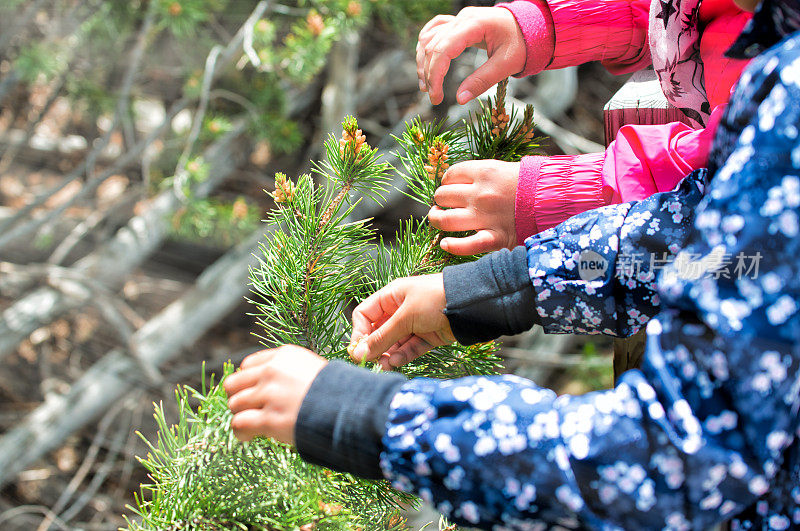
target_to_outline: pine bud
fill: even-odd
[[[362,13],[363,9],[361,3],[356,0],[351,0],[348,4],[346,10],[347,15],[351,17],[357,17]]]
[[[269,194],[272,196],[276,203],[289,203],[294,199],[295,193],[295,187],[293,182],[287,178],[288,177],[284,174],[280,172],[275,174],[275,184],[276,188],[273,194]]]
[[[493,126],[492,133],[495,136],[499,136],[506,128],[510,120],[510,116],[506,113],[505,106],[506,89],[508,82],[507,78],[499,83],[498,82],[496,98],[494,106],[491,109],[491,122]]]
[[[321,15],[317,11],[313,10],[309,12],[306,20],[307,26],[312,35],[317,37],[321,34],[325,27],[324,21]]]
[[[419,127],[413,126],[410,130],[410,135],[413,141],[417,144],[421,145],[424,141],[424,136]]]
[[[182,6],[181,6],[180,2],[176,1],[174,1],[169,5],[168,10],[169,14],[172,16],[177,16],[181,14],[183,10]]]
[[[357,123],[354,117],[348,115],[343,122],[343,128],[342,137],[339,142],[340,148],[340,155],[343,159],[347,157],[347,153],[348,149],[356,155],[356,160],[359,161],[363,158],[369,146],[366,142],[366,136],[362,134],[362,130],[357,128]],[[365,147],[367,149],[361,150]]]
[[[400,516],[400,515],[396,513],[394,514],[393,514],[388,523],[389,527],[394,527],[403,524],[405,524],[405,519]]]
[[[248,206],[245,200],[240,197],[234,203],[232,207],[232,217],[239,220],[243,219],[247,216],[248,212]]]
[[[222,129],[222,125],[219,120],[211,120],[208,124],[208,128],[209,132],[215,134],[219,133]]]
[[[533,125],[533,106],[529,105],[525,107],[523,118],[523,122],[520,130],[517,135],[517,139],[522,139],[526,141],[532,140],[534,136]]]
[[[449,145],[440,140],[436,140],[429,150],[428,157],[428,164],[423,167],[425,169],[429,178],[433,180],[440,180],[443,176],[444,172],[449,168],[449,164],[447,163],[448,157],[447,153],[449,149]]]
[[[201,163],[196,160],[193,160],[186,165],[186,169],[191,173],[194,174],[200,171],[201,167]]]

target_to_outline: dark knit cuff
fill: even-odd
[[[301,406],[295,429],[295,441],[300,456],[308,462],[369,479],[382,479],[379,460],[391,399],[407,379],[396,373],[374,373],[346,362],[333,360],[315,378]]]
[[[447,306],[445,312],[456,339],[461,343],[467,345],[491,340],[503,335],[513,335],[529,329],[538,322],[535,304],[535,293],[528,274],[526,247],[518,246],[511,251],[503,250],[489,254],[474,262],[446,267],[443,275]]]

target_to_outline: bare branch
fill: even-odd
[[[111,209],[106,209],[102,210],[98,209],[90,214],[87,218],[74,227],[56,248],[48,259],[48,263],[55,265],[60,265],[66,259],[69,254],[82,239],[106,218]]]
[[[21,148],[28,144],[36,128],[44,117],[46,116],[59,96],[60,92],[66,81],[66,71],[60,75],[58,80],[53,87],[47,101],[35,118],[29,121],[23,136],[19,141],[10,145],[4,152],[0,161],[0,175],[3,175],[14,161]]]
[[[15,427],[0,438],[0,484],[5,484],[37,458],[61,444],[65,437],[93,420],[114,402],[134,388],[148,385],[138,365],[120,350],[114,350],[94,365],[75,383],[65,395],[49,399]],[[195,287],[148,322],[133,337],[139,346],[142,360],[157,367],[166,363],[192,344],[239,303],[246,292],[248,271],[257,261],[254,255],[263,236],[264,229],[260,228],[250,238],[209,267],[198,279]]]
[[[183,150],[174,172],[173,187],[175,194],[183,199],[187,199],[183,190],[187,182],[189,175],[186,169],[186,166],[194,148],[194,145],[199,135],[205,115],[208,103],[211,84],[216,66],[216,62],[222,50],[222,46],[214,46],[207,57],[202,86],[200,102],[196,113],[192,121],[192,126]]]
[[[52,519],[52,524],[54,524],[64,531],[70,531],[68,526],[62,520],[52,513],[50,509],[44,506],[38,505],[23,505],[6,511],[0,514],[0,524],[4,525],[8,525],[8,522],[20,516],[32,514],[41,514]]]
[[[46,531],[50,526],[52,522],[52,517],[58,515],[66,506],[75,494],[78,488],[90,471],[96,460],[101,445],[113,421],[124,410],[124,402],[118,402],[100,419],[94,436],[82,462],[68,484],[51,509],[53,515],[48,515],[36,531]]]
[[[58,186],[41,195],[14,215],[0,223],[0,250],[14,239],[22,237],[59,217],[65,210],[90,193],[106,179],[140,156],[151,143],[162,134],[170,124],[172,118],[190,104],[186,98],[175,103],[162,124],[147,137],[135,145],[108,170],[86,183],[79,194],[42,218],[34,220],[15,230],[8,229],[28,216],[34,209],[42,205],[53,195],[78,178],[92,167],[100,151],[95,150],[89,155],[81,166],[66,176]],[[219,75],[219,67],[229,62],[240,48],[244,37],[244,29],[249,25],[255,24],[268,8],[270,3],[266,0],[262,0],[256,6],[235,36],[219,53],[210,76],[210,82]],[[135,74],[135,69],[129,67],[128,73]],[[140,38],[145,37],[145,31],[140,31]],[[123,109],[120,103],[117,108],[118,112]],[[139,40],[143,47],[146,41]],[[127,86],[127,76],[123,86]],[[133,55],[134,59],[141,56]],[[151,2],[152,7],[157,2]]]
[[[109,143],[112,135],[120,121],[123,114],[127,112],[130,93],[141,63],[147,43],[147,38],[152,28],[156,12],[157,2],[151,2],[148,9],[143,25],[138,34],[134,48],[131,53],[130,62],[123,79],[115,112],[111,125],[100,141],[96,143],[79,169],[72,172],[55,187],[39,197],[23,209],[13,218],[5,222],[0,228],[0,233],[4,233],[0,240],[0,249],[14,238],[27,234],[58,216],[68,207],[66,203],[49,215],[25,226],[24,230],[8,231],[9,227],[35,208],[41,205],[56,193],[81,176],[85,172],[89,173],[93,172],[97,158]],[[95,187],[112,174],[104,172],[102,176],[93,180]],[[88,182],[84,189],[90,189],[86,193],[94,189]],[[67,202],[70,206],[78,199],[74,196],[71,201]]]
[[[108,476],[112,469],[125,442],[127,436],[131,430],[131,418],[129,417],[127,422],[117,429],[115,435],[107,449],[107,454],[105,459],[101,466],[97,469],[87,487],[78,498],[61,516],[63,521],[68,522],[80,513],[80,512],[96,493]]]
[[[88,304],[96,307],[103,317],[120,336],[133,357],[140,363],[142,371],[153,384],[162,384],[163,379],[159,371],[142,360],[138,353],[138,348],[134,340],[134,327],[141,327],[145,322],[124,301],[102,285],[78,271],[50,264],[29,264],[23,267],[0,261],[0,270],[5,271],[7,275],[14,275],[42,280],[78,304]]]
[[[89,165],[89,158],[78,168],[66,176],[59,185],[41,195],[5,221],[0,228],[0,250],[14,240],[31,234],[41,227],[54,221],[66,210],[90,194],[109,177],[117,173],[135,160],[157,139],[169,128],[172,118],[179,112],[188,106],[188,100],[182,99],[175,103],[168,113],[162,124],[115,161],[112,166],[84,184],[80,191],[70,199],[40,218],[31,220],[27,223],[13,228],[9,228],[23,219],[27,219],[34,209],[42,205],[51,197],[69,183],[79,178]]]
[[[306,157],[310,159],[317,158],[318,153],[327,132],[336,130],[344,115],[355,114],[356,99],[358,55],[360,44],[360,36],[357,31],[349,30],[343,32],[340,38],[333,46],[329,54],[328,78],[321,95],[321,105],[319,135],[318,141],[312,142],[311,150]]]

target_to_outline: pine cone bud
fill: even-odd
[[[436,180],[440,180],[443,176],[444,172],[449,168],[449,164],[447,163],[448,157],[447,153],[449,149],[449,145],[438,139],[431,147],[429,150],[428,159],[429,164],[424,166],[429,178]]]
[[[328,516],[334,516],[339,514],[343,508],[341,504],[329,503],[325,503],[319,500],[318,504],[321,511]]]
[[[275,176],[275,183],[276,189],[271,195],[276,203],[289,203],[294,199],[295,193],[295,186],[293,182],[287,178],[285,174],[279,172]]]
[[[495,136],[499,136],[502,131],[506,128],[510,120],[510,116],[506,113],[505,106],[506,88],[507,90],[508,78],[498,83],[495,103],[491,110],[491,122],[494,127],[491,132]]]
[[[361,160],[370,146],[366,142],[366,136],[362,134],[362,130],[357,128],[357,123],[352,116],[348,116],[343,123],[343,128],[342,137],[339,142],[340,148],[340,156],[345,158],[348,147],[356,156],[357,161]],[[367,148],[362,151],[363,147]]]
[[[500,106],[494,107],[491,112],[491,123],[495,126],[492,130],[492,134],[497,137],[507,126],[510,120],[510,116],[505,112],[505,108]]]
[[[176,1],[174,1],[169,5],[168,10],[169,14],[172,16],[177,16],[181,14],[183,10],[182,6],[181,6],[180,2]]]
[[[525,109],[523,117],[522,125],[516,136],[516,139],[526,141],[531,141],[534,137],[533,112],[533,107],[529,104]]]
[[[186,165],[186,169],[191,173],[196,173],[200,171],[202,167],[199,161],[195,160],[193,160]]]

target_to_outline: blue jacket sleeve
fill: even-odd
[[[535,302],[539,322],[547,333],[562,333],[603,334],[626,337],[635,333],[658,312],[660,299],[655,289],[655,280],[660,270],[673,259],[675,251],[683,247],[697,207],[703,195],[707,170],[698,170],[683,179],[674,191],[655,194],[641,201],[609,206],[579,214],[557,226],[526,240],[529,275],[535,291]]]
[[[648,344],[642,370],[625,373],[616,389],[579,396],[560,396],[514,376],[467,378],[453,381],[411,380],[392,398],[381,460],[382,472],[399,488],[415,491],[460,523],[494,529],[704,529],[729,518],[741,529],[800,529],[800,278],[800,39],[796,37],[750,64],[720,126],[723,143],[715,146],[720,162],[680,253],[662,271],[657,285],[648,280],[624,289],[608,275],[592,280],[576,279],[578,255],[588,249],[611,261],[623,249],[624,226],[637,226],[642,239],[666,227],[650,225],[657,212],[671,212],[671,201],[663,201],[639,222],[631,205],[584,217],[587,237],[577,236],[576,220],[528,242],[530,273],[543,300],[563,299],[561,314],[547,308],[542,319],[552,319],[551,330],[568,331],[558,320],[569,319],[572,329],[624,330],[629,325],[619,314],[628,293],[660,297],[661,313],[648,324]],[[601,312],[593,313],[601,301],[611,301]],[[578,314],[568,315],[577,304]]]

